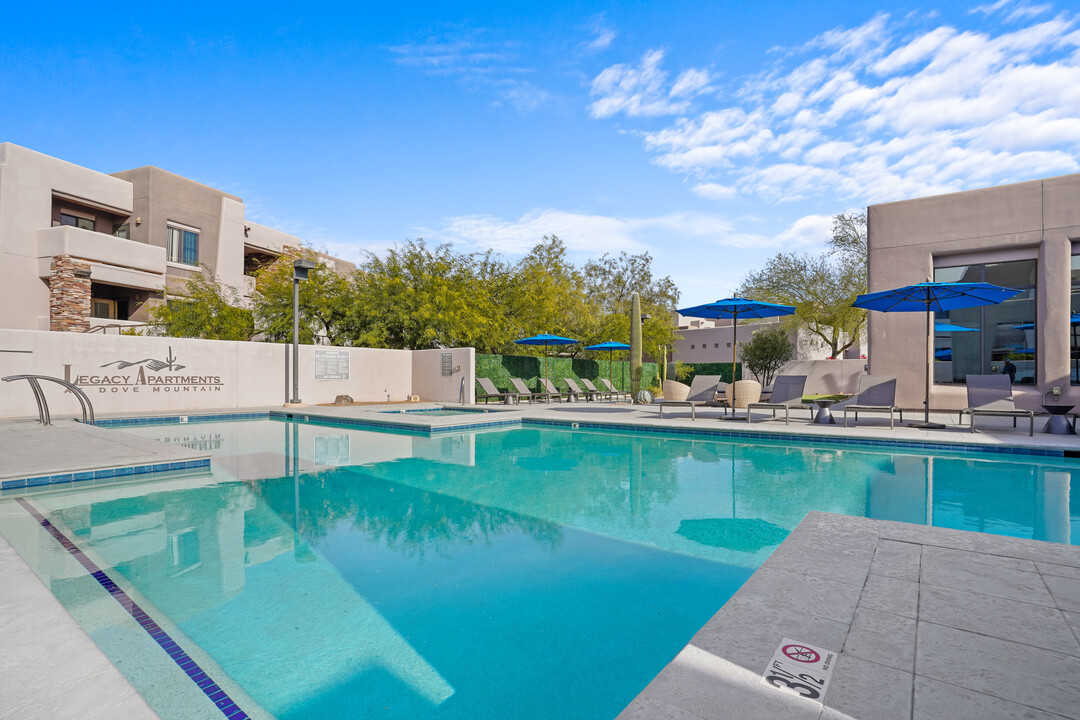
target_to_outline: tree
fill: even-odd
[[[582,334],[583,346],[610,340],[629,342],[629,328],[627,321],[633,292],[639,292],[642,314],[649,316],[642,327],[642,342],[644,351],[651,357],[660,359],[662,348],[672,346],[676,338],[675,315],[680,293],[670,277],[654,278],[651,267],[652,257],[646,252],[635,256],[622,251],[618,256],[603,255],[599,260],[589,261],[584,268],[584,288],[588,302],[597,321]]]
[[[235,291],[222,284],[205,266],[204,271],[193,275],[186,283],[184,293],[166,299],[166,303],[150,310],[151,333],[165,336],[238,341],[249,341],[256,331],[252,312],[242,306]]]
[[[757,330],[749,342],[742,344],[741,352],[742,362],[744,366],[760,379],[763,385],[767,386],[771,384],[776,373],[787,363],[791,360],[794,354],[794,347],[791,342],[786,331],[779,327]]]
[[[857,343],[866,319],[866,311],[851,306],[858,294],[866,292],[866,249],[865,214],[839,214],[834,218],[833,237],[829,240],[830,251],[821,255],[802,253],[777,253],[762,270],[748,273],[736,294],[743,297],[796,306],[796,313],[783,323],[787,327],[804,326],[829,346],[833,357],[840,357],[844,350]]]
[[[324,335],[331,345],[343,345],[348,340],[350,309],[353,302],[352,285],[348,277],[337,272],[333,265],[320,261],[319,254],[308,248],[301,248],[299,252],[289,253],[257,272],[254,310],[260,331],[272,342],[288,342],[292,340],[293,315],[293,261],[300,257],[315,260],[316,267],[309,272],[308,279],[300,283],[299,303],[300,315],[300,343],[311,344],[317,333]]]

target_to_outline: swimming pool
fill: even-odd
[[[402,718],[613,718],[683,646],[811,509],[1073,543],[1080,539],[1080,503],[1069,490],[1078,465],[1074,460],[814,446],[528,426],[431,436],[261,420],[123,429],[129,432],[214,452],[213,472],[202,476],[46,493],[27,501],[128,593],[243,705],[246,700],[281,718],[389,717]],[[162,689],[162,653],[103,611],[108,596],[94,580],[57,560],[65,552],[54,539],[32,534],[25,509],[4,503],[0,529],[163,718],[189,718],[175,685]]]
[[[402,410],[392,410],[378,411],[382,414],[402,414],[428,416],[451,416],[498,412],[493,410],[488,410],[477,408],[468,409],[466,408],[452,408],[443,407],[439,408],[426,408]]]

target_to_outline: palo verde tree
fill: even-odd
[[[830,251],[817,255],[806,253],[777,253],[762,270],[749,272],[736,292],[737,296],[796,306],[796,313],[783,321],[784,327],[803,326],[829,346],[833,357],[840,357],[844,350],[857,343],[866,319],[866,310],[851,307],[858,294],[867,291],[865,214],[838,214],[834,219],[833,236],[829,241]]]
[[[256,333],[252,311],[242,307],[236,292],[219,281],[207,268],[203,267],[203,271],[195,274],[186,281],[183,292],[167,297],[166,302],[150,310],[150,330],[152,334],[165,336],[238,341],[249,341]]]
[[[311,343],[317,333],[325,336],[331,345],[345,345],[350,329],[350,308],[353,302],[352,285],[348,276],[337,271],[333,263],[326,260],[311,249],[304,248],[297,254],[287,254],[260,270],[256,276],[256,291],[254,299],[254,310],[258,328],[270,342],[289,342],[292,338],[293,316],[293,261],[299,257],[315,260],[316,267],[309,272],[308,279],[300,283],[299,301],[300,317],[300,343]]]

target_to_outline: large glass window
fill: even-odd
[[[1071,299],[1070,336],[1070,366],[1071,384],[1075,385],[1080,384],[1080,255],[1074,255],[1071,259]]]
[[[1000,304],[935,313],[935,350],[934,377],[936,383],[964,383],[968,374],[1008,374],[1014,384],[1036,384],[1036,260],[1016,261],[935,268],[935,282],[985,282],[1022,291]]]
[[[178,227],[170,225],[167,229],[167,259],[172,262],[194,265],[199,265],[198,252],[199,234],[197,230]]]

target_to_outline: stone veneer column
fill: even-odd
[[[50,331],[86,332],[90,329],[91,295],[90,264],[67,255],[57,255],[53,259],[50,267],[52,274],[49,280],[50,296]]]

